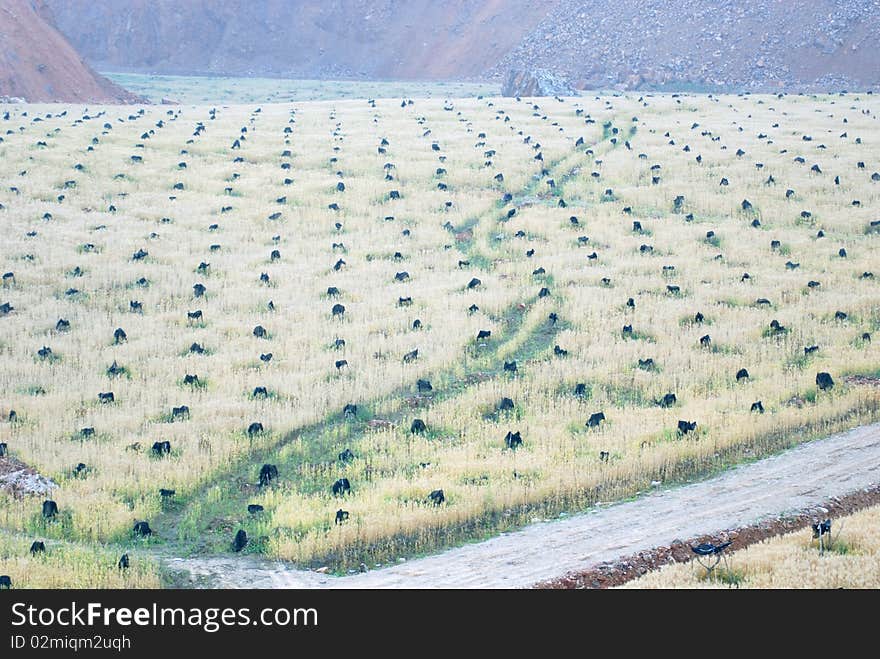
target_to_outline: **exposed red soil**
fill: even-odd
[[[96,73],[85,63],[67,40],[51,22],[51,17],[43,0],[0,0],[0,97],[20,98],[29,102],[138,103],[144,100]]]

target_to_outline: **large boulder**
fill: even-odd
[[[576,91],[569,82],[561,76],[545,70],[512,69],[508,72],[502,87],[502,95],[506,97],[576,96]]]

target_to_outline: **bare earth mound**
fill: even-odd
[[[144,100],[96,73],[84,62],[63,35],[54,27],[48,10],[42,0],[0,0],[0,97],[17,98],[32,102],[73,102],[138,103]]]
[[[11,456],[0,457],[0,491],[8,493],[17,498],[27,495],[35,495],[46,494],[58,485],[51,480],[41,475],[24,463]]]

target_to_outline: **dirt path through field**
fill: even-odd
[[[880,482],[880,424],[874,424],[803,444],[784,453],[733,469],[706,480],[666,490],[657,491],[633,501],[606,506],[562,519],[532,524],[518,531],[389,567],[343,577],[293,569],[283,563],[248,557],[217,557],[167,560],[168,568],[189,571],[198,585],[205,587],[298,588],[520,588],[673,541],[754,523],[764,517],[799,510],[831,497],[844,495]]]

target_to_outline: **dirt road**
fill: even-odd
[[[173,559],[167,561],[169,568],[189,571],[202,586],[228,588],[520,588],[673,541],[754,523],[764,517],[797,510],[835,496],[839,496],[880,483],[880,422],[802,445],[775,456],[730,470],[718,476],[692,484],[654,492],[633,501],[606,506],[558,520],[532,524],[516,532],[389,567],[343,577],[293,569],[283,563],[248,557]]]

